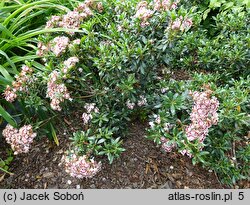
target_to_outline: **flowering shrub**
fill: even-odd
[[[167,93],[162,95],[163,100],[162,104],[157,106],[163,107],[163,110],[158,111],[157,115],[153,114],[152,121],[149,122],[150,127],[149,132],[149,138],[153,138],[158,144],[161,144],[162,148],[167,152],[171,152],[175,147],[179,150],[181,154],[185,155],[186,154],[191,158],[195,152],[199,153],[204,146],[203,142],[208,134],[209,129],[213,124],[216,125],[218,120],[218,116],[217,111],[219,103],[215,97],[209,97],[212,93],[211,89],[207,89],[202,92],[194,91],[187,91],[180,95],[177,93],[173,95],[171,91],[167,91]],[[186,113],[184,114],[185,118],[181,116],[184,120],[183,122],[179,119],[180,111],[187,109],[190,105],[191,100],[187,93],[192,96],[193,102],[193,106],[190,111],[186,110],[191,114]],[[160,130],[161,134],[155,136],[154,132],[158,132]],[[192,123],[187,123],[189,118]]]
[[[36,54],[44,65],[30,62],[33,67],[38,68],[33,75],[38,80],[30,85],[25,82],[29,88],[29,92],[11,93],[13,86],[6,88],[5,95],[11,102],[15,98],[23,98],[25,102],[31,109],[30,115],[34,115],[33,107],[35,107],[40,120],[46,121],[46,115],[51,117],[55,115],[54,111],[61,111],[68,112],[63,107],[68,103],[82,109],[83,131],[74,134],[73,143],[81,155],[89,153],[92,157],[96,155],[106,155],[111,163],[124,150],[121,146],[121,138],[125,133],[126,124],[133,113],[145,110],[148,105],[146,92],[149,87],[146,83],[149,79],[157,81],[157,66],[162,60],[158,53],[154,41],[161,40],[164,36],[165,30],[184,30],[191,27],[192,20],[187,16],[187,12],[183,9],[180,18],[180,27],[171,28],[173,23],[178,19],[177,7],[178,1],[152,1],[151,3],[134,1],[130,2],[106,1],[101,2],[93,1],[85,1],[64,14],[52,15],[44,26],[48,29],[66,28],[71,30],[48,33],[39,37]],[[153,30],[157,32],[153,35],[149,35]],[[125,6],[129,12],[124,14]],[[46,97],[50,100],[50,109]],[[88,100],[80,100],[86,96]],[[37,95],[38,88],[42,91]],[[32,101],[37,103],[32,106]],[[147,28],[143,28],[150,24]]]
[[[202,14],[197,8],[188,6],[193,2],[171,0],[133,1],[104,0],[100,1],[87,0],[81,3],[72,3],[73,9],[65,9],[64,13],[52,14],[44,25],[45,30],[50,31],[39,36],[36,49],[37,61],[26,62],[12,84],[8,83],[4,91],[5,102],[14,103],[23,108],[22,113],[26,122],[33,123],[38,130],[52,139],[58,144],[53,123],[65,116],[71,116],[76,109],[82,115],[77,120],[83,129],[73,133],[72,142],[75,152],[66,154],[62,159],[62,164],[71,176],[80,178],[93,176],[101,169],[101,163],[94,162],[94,157],[101,158],[105,155],[111,164],[125,149],[121,147],[128,123],[133,118],[147,119],[150,114],[148,138],[154,140],[166,152],[177,151],[190,157],[194,163],[200,162],[205,166],[215,171],[225,183],[229,184],[246,177],[248,157],[244,157],[249,151],[249,145],[238,145],[246,134],[249,107],[247,107],[248,91],[245,84],[248,79],[230,83],[230,87],[223,88],[224,76],[216,75],[220,81],[216,82],[214,75],[195,75],[193,81],[172,81],[167,77],[166,72],[169,68],[199,68],[217,70],[237,67],[237,72],[247,65],[246,42],[246,20],[240,22],[247,13],[236,13],[226,16],[222,14],[216,16],[217,28],[221,35],[210,37],[201,18]],[[3,134],[14,150],[16,154],[28,151],[30,144],[35,136],[31,127],[17,129],[8,125]],[[236,40],[239,45],[235,50],[239,50],[243,57],[231,51],[229,44],[236,45]],[[223,39],[226,30],[230,43]],[[234,16],[236,20],[240,25],[233,24]],[[217,167],[212,164],[223,163]],[[14,137],[10,137],[10,133],[15,133]],[[230,25],[223,24],[229,20]],[[220,44],[222,38],[224,45]],[[226,159],[220,163],[221,158]],[[242,34],[243,38],[239,39]]]
[[[149,123],[150,127],[148,131],[147,137],[155,141],[166,153],[177,151],[192,158],[193,163],[202,163],[204,167],[215,171],[224,184],[233,185],[237,180],[249,178],[249,156],[249,143],[246,137],[249,127],[249,99],[249,91],[246,86],[250,79],[230,82],[230,87],[226,89],[225,88],[216,86],[214,76],[199,75],[195,75],[193,81],[187,82],[181,81],[179,82],[171,80],[170,82],[164,81],[159,83],[158,93],[155,97],[154,108],[156,114],[153,114]],[[200,87],[204,84],[210,82],[210,87],[205,86],[204,91],[189,91]],[[171,91],[175,91],[174,96]]]

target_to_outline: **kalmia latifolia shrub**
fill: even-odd
[[[239,180],[245,179],[249,179],[249,156],[250,152],[249,139],[249,124],[250,120],[249,113],[249,80],[230,81],[226,88],[216,85],[217,81],[217,77],[210,75],[196,75],[193,80],[187,81],[161,81],[158,85],[158,90],[155,95],[154,112],[150,118],[149,127],[147,137],[151,139],[167,153],[178,152],[191,158],[194,164],[200,163],[206,168],[215,172],[223,183],[232,186]]]
[[[192,21],[187,12],[177,1],[93,1],[89,0],[74,6],[73,10],[64,14],[52,15],[44,26],[48,29],[69,29],[39,36],[36,54],[40,57],[43,67],[34,62],[30,64],[38,68],[34,74],[36,81],[30,84],[24,77],[31,74],[30,70],[25,71],[17,78],[18,86],[14,85],[6,88],[5,99],[12,103],[15,99],[21,98],[31,107],[31,103],[27,103],[36,97],[39,104],[33,106],[45,117],[47,112],[51,118],[61,112],[70,115],[70,111],[67,106],[73,107],[82,112],[82,119],[79,119],[84,130],[74,133],[72,138],[75,149],[74,155],[63,158],[67,172],[76,177],[90,177],[100,170],[100,166],[93,161],[95,156],[106,155],[110,163],[124,151],[122,147],[122,138],[126,133],[126,125],[132,115],[146,111],[148,106],[147,98],[149,93],[154,91],[152,85],[159,80],[158,74],[162,58],[157,49],[158,43],[168,32],[174,35],[186,32],[192,25]],[[28,91],[21,89],[24,85],[28,87]],[[42,89],[38,94],[38,88]],[[181,8],[179,13],[178,8]]]
[[[249,90],[247,86],[249,79],[241,80],[237,74],[238,81],[230,82],[224,87],[220,83],[224,82],[220,75],[195,75],[191,81],[170,81],[165,75],[169,68],[194,68],[223,71],[230,70],[227,77],[234,73],[246,72],[243,68],[247,65],[245,20],[240,23],[246,13],[236,13],[226,16],[222,14],[216,17],[217,30],[214,37],[208,38],[206,28],[201,25],[201,15],[195,6],[186,8],[187,2],[174,0],[131,1],[109,0],[97,1],[87,0],[77,4],[66,13],[60,13],[50,16],[44,26],[49,32],[39,36],[36,52],[39,61],[26,62],[21,71],[12,84],[6,87],[3,98],[10,103],[16,103],[24,107],[24,120],[18,124],[34,124],[33,128],[27,125],[19,129],[7,125],[3,134],[12,147],[16,154],[28,151],[35,135],[33,130],[37,130],[58,142],[53,125],[66,116],[70,116],[77,111],[80,117],[75,121],[83,128],[72,134],[72,148],[62,158],[61,164],[70,175],[77,178],[92,177],[101,169],[101,160],[106,156],[111,164],[125,149],[121,146],[130,120],[135,118],[146,119],[150,115],[148,138],[154,140],[166,153],[176,151],[191,158],[194,163],[199,163],[216,172],[222,182],[230,185],[249,176],[249,146],[244,138],[249,130]],[[10,137],[10,133],[14,133],[14,137]],[[239,24],[233,24],[234,19]],[[55,33],[50,31],[56,29]]]

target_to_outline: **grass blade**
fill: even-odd
[[[17,123],[16,122],[6,110],[0,105],[0,116],[1,116],[11,125],[15,127],[17,127]]]

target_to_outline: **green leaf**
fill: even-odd
[[[14,174],[0,167],[0,170],[11,175],[12,175]]]
[[[8,112],[0,105],[0,116],[1,116],[11,125],[15,127],[17,127],[17,123],[16,122]]]
[[[56,132],[52,124],[50,122],[51,132],[51,133],[55,143],[56,143],[57,146],[59,146],[59,142],[57,137]]]
[[[12,82],[13,80],[13,79],[5,68],[1,65],[0,66],[0,72],[2,73],[3,77],[7,79],[8,81]]]
[[[106,139],[103,138],[101,139],[97,142],[97,144],[101,144],[101,143],[105,142]]]
[[[109,162],[111,165],[114,159],[114,156],[110,153],[107,154]]]
[[[210,8],[206,10],[205,10],[203,14],[203,20],[205,20],[206,19],[208,15],[211,10]]]
[[[175,115],[175,106],[173,105],[171,105],[170,110],[172,115]]]
[[[210,0],[210,3],[209,8],[213,8],[211,9],[217,8],[221,6],[221,2],[220,2],[217,0]]]
[[[4,51],[0,50],[0,54],[4,56],[7,60],[9,64],[13,69],[13,73],[16,74],[18,74],[19,73],[16,68],[15,64],[13,62]]]
[[[192,164],[195,165],[196,165],[197,161],[196,162],[196,158],[192,158]]]

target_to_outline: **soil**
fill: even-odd
[[[160,189],[179,188],[225,188],[219,182],[215,174],[203,169],[199,166],[193,166],[190,159],[181,155],[172,153],[166,154],[151,141],[145,138],[145,123],[135,122],[131,124],[128,137],[124,141],[123,146],[126,150],[119,159],[114,160],[113,164],[110,165],[107,160],[102,160],[102,169],[97,175],[90,179],[76,179],[71,177],[58,165],[64,152],[69,148],[70,144],[69,136],[65,131],[70,129],[62,130],[58,135],[60,143],[58,146],[44,138],[33,143],[32,148],[28,154],[17,155],[11,165],[10,171],[15,175],[8,175],[7,173],[0,183],[0,188],[24,188],[35,189],[37,188],[46,189],[50,188],[69,189],[81,188],[86,189],[127,189],[145,189],[156,188]],[[1,146],[5,146],[2,142]]]

